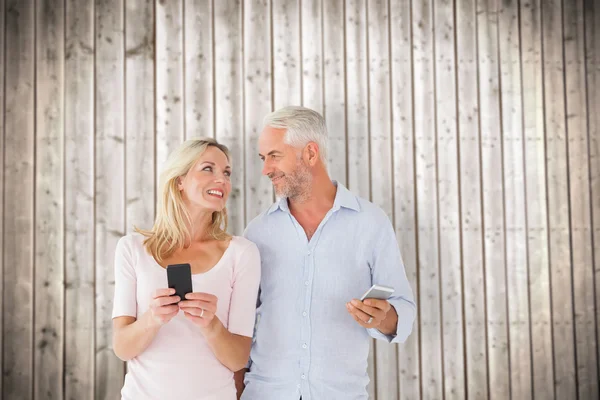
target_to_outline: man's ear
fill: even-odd
[[[313,142],[309,142],[306,147],[306,151],[307,159],[309,165],[314,166],[315,165],[319,158],[319,149],[317,144]]]

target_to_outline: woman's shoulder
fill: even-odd
[[[234,255],[237,260],[240,256],[245,256],[254,253],[258,253],[258,248],[255,243],[242,236],[232,236],[230,244],[230,248],[232,248]]]
[[[118,242],[117,247],[125,248],[133,252],[143,248],[144,244],[145,236],[137,232],[131,232],[121,237]]]

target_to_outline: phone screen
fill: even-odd
[[[185,295],[192,292],[191,265],[186,263],[187,264],[178,264],[168,265],[167,268],[168,288],[174,288],[176,291],[175,295],[179,296],[181,300],[185,300]]]

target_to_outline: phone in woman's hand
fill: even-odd
[[[168,286],[170,288],[174,288],[176,291],[175,295],[179,296],[181,300],[185,300],[185,294],[193,292],[192,284],[191,271],[191,267],[189,263],[183,264],[176,264],[168,265],[166,269],[167,270]]]

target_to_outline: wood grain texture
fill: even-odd
[[[184,109],[186,101],[184,97],[184,63],[185,57],[184,53],[183,24],[183,0],[177,0],[165,1],[157,0],[155,5],[156,31],[156,98],[155,102],[156,112],[156,157],[157,177],[158,179],[168,157],[185,139],[185,126]]]
[[[273,84],[274,110],[291,105],[300,105],[302,101],[302,70],[301,65],[302,57],[301,53],[300,14],[299,0],[271,0],[272,14]]]
[[[323,114],[324,108],[324,84],[325,80],[324,71],[324,52],[326,48],[323,43],[325,39],[324,26],[328,21],[324,19],[330,17],[323,9],[330,4],[334,4],[337,8],[340,1],[336,0],[332,2],[320,0],[301,0],[300,7],[301,27],[300,25],[301,36],[302,72],[302,105]],[[342,42],[336,44],[343,49],[343,29],[338,26],[336,32],[342,34]],[[332,18],[343,19],[343,10],[340,9],[338,14]]]
[[[435,67],[436,128],[437,158],[436,162],[438,191],[438,219],[441,280],[443,351],[444,399],[461,399],[465,397],[465,382],[463,324],[463,298],[461,260],[459,189],[458,181],[459,171],[458,155],[456,73],[454,27],[454,0],[435,1],[433,23],[436,28],[434,41]]]
[[[592,228],[594,263],[596,311],[596,339],[598,364],[600,369],[600,236],[600,113],[590,111],[600,108],[600,6],[596,1],[584,0],[585,47],[586,79],[588,119],[588,134],[589,156],[591,209],[592,213]]]
[[[4,162],[3,263],[5,267],[3,271],[3,337],[2,398],[32,399],[34,379],[33,363],[34,351],[32,344],[35,300],[34,285],[34,243],[35,149],[36,136],[35,129],[35,22],[33,1],[5,1],[5,29],[4,130]]]
[[[392,38],[390,58],[391,64],[391,102],[393,150],[392,148],[394,204],[394,225],[405,268],[415,299],[419,299],[419,291],[417,265],[416,204],[415,193],[415,168],[412,71],[411,3],[401,0],[392,0],[390,4],[390,34]],[[413,330],[406,342],[398,346],[398,382],[400,399],[411,399],[420,398],[419,318],[413,324]],[[421,306],[417,302],[417,309]]]
[[[126,182],[125,187],[126,205],[125,228],[126,233],[132,231],[134,225],[149,230],[153,224],[155,211],[156,171],[155,148],[156,144],[155,133],[155,49],[154,4],[153,0],[126,0],[125,5],[125,160]]]
[[[244,74],[243,69],[244,61],[242,53],[243,34],[242,27],[242,8],[239,0],[214,1],[215,47],[215,105],[216,109],[215,120],[216,140],[228,146],[233,162],[238,161],[242,166],[245,155],[244,150]],[[238,173],[231,176],[232,188],[227,207],[229,218],[229,231],[236,235],[242,234],[245,224],[245,211],[244,172],[240,169]],[[227,38],[227,40],[216,40],[216,38]]]
[[[115,356],[112,346],[112,320],[113,298],[115,284],[114,271],[114,255],[117,242],[125,233],[125,114],[124,13],[123,0],[105,0],[95,2],[95,47],[96,51],[95,64],[96,91],[95,102],[95,241],[95,327],[95,378],[94,387],[95,399],[114,399],[119,397],[123,385],[124,363]]]
[[[564,63],[562,38],[564,37],[562,18],[562,1],[553,0],[542,3],[542,31],[544,86],[547,200],[548,208],[549,253],[552,305],[552,315],[554,358],[554,377],[555,395],[557,399],[576,398],[577,392],[575,353],[574,343],[572,273],[571,254],[571,237],[569,229],[569,201],[567,143],[566,132]]]
[[[371,201],[383,209],[393,222],[393,191],[391,191],[393,175],[392,160],[391,110],[389,32],[389,9],[387,0],[367,1],[368,43],[369,114],[370,164]],[[375,341],[376,398],[396,399],[398,395],[397,346],[380,341]]]
[[[579,0],[563,3],[565,83],[566,103],[566,138],[567,144],[570,220],[573,284],[577,391],[580,399],[599,398],[598,385],[597,346],[596,338],[594,278],[591,204],[590,197],[590,176],[588,154],[589,145],[587,130],[588,112],[586,106],[586,91],[584,19],[583,1]]]
[[[214,137],[214,72],[213,35],[214,29],[212,0],[184,0],[183,28],[184,52],[184,84],[185,102],[184,106],[185,138],[204,137]]]
[[[460,177],[460,194],[463,274],[465,323],[464,334],[465,347],[466,391],[470,398],[487,399],[489,395],[488,354],[487,347],[487,320],[485,296],[485,274],[483,248],[483,230],[481,172],[481,141],[480,137],[478,91],[479,91],[476,1],[457,1],[456,23],[457,43],[457,88],[459,111],[458,127],[459,131]]]
[[[545,136],[544,108],[542,62],[542,47],[541,4],[539,0],[521,1],[520,27],[521,31],[521,52],[523,124],[525,144],[524,155],[526,186],[526,215],[529,276],[531,341],[532,351],[532,382],[535,398],[554,399],[552,328],[548,235],[548,212],[546,199]]]
[[[521,67],[518,2],[505,3],[498,11],[500,85],[502,121],[502,140],[505,218],[505,231],[508,319],[511,397],[521,399],[532,398],[531,352],[528,261],[527,256],[527,243],[524,150],[523,137],[523,116],[521,80]]]
[[[482,191],[484,256],[487,315],[488,359],[490,386],[490,395],[492,399],[502,399],[510,397],[510,376],[508,332],[505,238],[503,175],[501,128],[498,45],[498,4],[493,0],[479,0],[477,4],[479,91],[480,106]]]
[[[258,139],[263,127],[263,118],[272,111],[272,89],[271,82],[272,78],[271,59],[271,33],[270,2],[263,0],[246,0],[244,4],[244,104],[245,110],[244,114],[245,138],[244,145],[245,163],[234,167],[235,173],[240,174],[245,172],[246,216],[248,222],[269,207],[273,198],[273,189],[270,180],[262,174],[263,164],[258,155]]]
[[[64,64],[65,57],[64,40],[64,0],[37,0],[36,5],[36,144],[35,194],[36,198],[35,261],[36,268],[35,279],[34,360],[34,398],[62,399],[64,394],[62,382],[64,371],[63,359],[64,345],[64,314],[63,310],[64,296],[64,191],[65,187],[64,174],[65,157],[64,150]]]
[[[66,0],[65,118],[65,257],[65,343],[69,343],[65,348],[65,399],[94,398],[95,343],[94,295],[95,281],[95,217],[94,114],[95,107],[94,90],[95,85],[94,74],[94,1]]]
[[[435,70],[434,47],[433,2],[426,0],[413,1],[412,8],[413,52],[414,115],[415,121],[416,194],[417,206],[419,289],[420,316],[421,366],[422,398],[442,398],[444,390],[443,372],[442,329],[439,252],[437,169],[437,149],[435,125]]]
[[[327,159],[330,177],[347,186],[347,160],[346,149],[347,145],[346,132],[345,67],[344,24],[344,0],[328,0],[323,2],[323,79],[326,84],[324,88],[324,105],[323,115],[326,120],[329,138]]]
[[[4,160],[5,138],[5,98],[6,94],[5,75],[5,57],[6,47],[4,46],[0,52],[0,80],[1,84],[0,89],[3,94],[0,98],[0,146],[2,150],[0,152],[0,187],[2,190],[2,196],[0,196],[0,247],[4,253],[4,249]],[[5,43],[5,0],[0,0],[0,43]],[[3,345],[0,349],[0,372],[4,377],[4,364]],[[0,310],[4,310],[3,289],[3,285],[0,285]],[[0,256],[0,276],[4,279],[4,257]],[[3,343],[4,337],[3,321],[0,321],[0,343]],[[3,393],[3,379],[0,377],[0,393]]]

